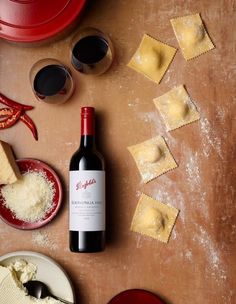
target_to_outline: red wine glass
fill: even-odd
[[[71,53],[71,62],[74,68],[78,71],[85,74],[100,75],[107,71],[111,65],[114,57],[114,51],[112,43],[108,35],[99,30],[94,28],[89,27],[81,30],[74,36],[72,40]]]
[[[49,58],[47,59],[43,59],[35,63],[31,69],[30,74],[30,80],[32,89],[37,99],[46,103],[51,104],[60,104],[66,102],[70,98],[72,94],[74,89],[74,85],[70,70],[64,65],[60,61],[53,59]]]

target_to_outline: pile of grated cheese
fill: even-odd
[[[5,185],[1,190],[1,193],[4,200],[4,205],[9,208],[16,218],[28,222],[36,222],[43,219],[47,212],[49,212],[53,206],[53,199],[55,192],[54,184],[48,180],[46,175],[42,172],[30,171],[23,175],[21,179],[14,183],[9,185]]]

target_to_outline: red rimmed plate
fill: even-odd
[[[129,304],[133,303],[138,304],[165,304],[161,299],[154,294],[148,291],[140,289],[131,289],[122,292],[117,295],[108,302],[108,304]]]
[[[16,161],[21,173],[25,173],[29,171],[42,172],[45,174],[49,181],[50,181],[54,184],[55,190],[53,201],[53,205],[52,209],[48,212],[42,220],[35,222],[31,223],[16,219],[10,210],[4,206],[2,197],[0,191],[0,218],[5,222],[11,226],[18,229],[29,230],[36,229],[45,225],[53,219],[57,213],[61,204],[62,198],[62,188],[60,180],[54,170],[45,163],[41,161],[33,159],[18,159]],[[0,188],[4,186],[1,184]]]

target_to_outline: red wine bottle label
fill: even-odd
[[[69,197],[70,195],[69,227],[70,231],[105,231],[105,171],[92,171],[86,170],[84,171],[70,171],[70,190]]]

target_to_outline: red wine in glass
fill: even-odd
[[[34,81],[34,87],[35,93],[36,91],[39,96],[52,96],[56,94],[64,94],[65,90],[64,87],[66,82],[67,76],[67,71],[62,67],[58,65],[48,65],[41,69],[36,75]]]
[[[78,33],[73,40],[72,49],[72,59],[71,57],[72,64],[75,68],[77,70],[83,73],[88,74],[98,75],[104,73],[110,66],[112,62],[113,58],[113,48],[109,37],[100,31],[96,29],[91,28],[87,28]]]
[[[37,63],[33,67],[31,73],[31,82],[34,93],[37,98],[47,103],[52,103],[52,104],[65,102],[71,95],[73,91],[73,83],[71,75],[69,70],[64,66],[58,62],[53,61],[45,59]]]

